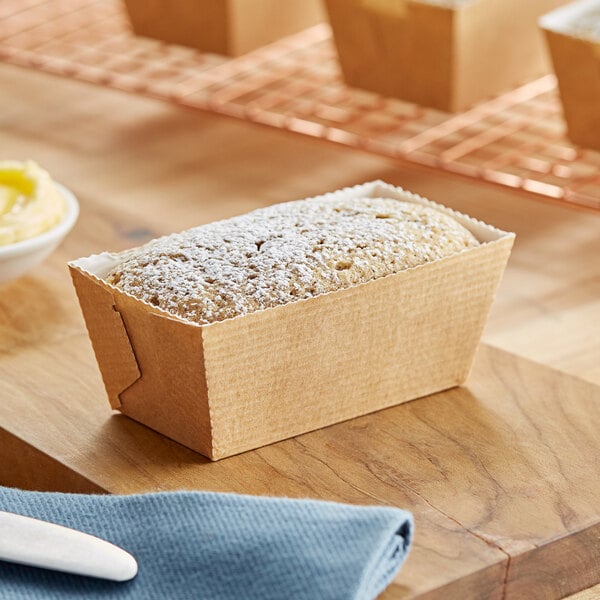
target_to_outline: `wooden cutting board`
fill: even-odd
[[[72,336],[54,344],[51,380],[42,376],[43,365],[32,365],[31,386],[25,391],[16,386],[0,407],[0,422],[13,424],[3,435],[3,460],[10,459],[14,469],[3,469],[4,484],[25,485],[39,481],[39,472],[44,469],[47,484],[55,489],[61,485],[120,493],[178,489],[196,489],[325,499],[361,504],[387,504],[413,510],[416,523],[415,546],[404,568],[382,598],[386,599],[556,599],[600,582],[600,387],[485,345],[481,347],[467,385],[214,463],[118,414],[112,414],[96,388],[88,400],[68,406],[68,395],[89,376],[95,382],[93,363],[85,363],[74,373],[75,360],[90,351],[85,336]],[[48,398],[62,395],[66,404],[47,402]],[[27,402],[28,413],[19,410]]]
[[[497,189],[274,130],[177,109],[166,104],[0,64],[0,146],[6,157],[33,157],[77,193],[82,215],[74,231],[52,257],[29,275],[2,288],[0,295],[0,426],[0,483],[50,490],[128,492],[163,489],[193,488],[324,498],[359,503],[391,504],[413,510],[417,525],[415,547],[402,571],[383,599],[555,599],[600,581],[598,450],[600,362],[598,326],[600,322],[600,216],[538,201],[515,192]],[[247,211],[274,202],[298,198],[377,178],[411,189],[518,235],[517,241],[483,340],[586,379],[588,383],[483,345],[467,387],[408,404],[214,464],[123,417],[111,416],[65,264],[68,260],[107,249],[120,250],[173,231]],[[600,598],[598,588],[585,593],[585,600]]]

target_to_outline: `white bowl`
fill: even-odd
[[[59,244],[73,227],[79,214],[79,205],[73,193],[63,186],[55,182],[54,184],[62,195],[66,206],[65,214],[61,221],[47,231],[31,238],[18,242],[0,246],[0,283],[19,277],[45,259]]]

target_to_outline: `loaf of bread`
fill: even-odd
[[[478,243],[474,236],[452,217],[434,209],[414,203],[381,198],[332,199],[298,201],[274,205],[244,215],[198,227],[152,241],[141,247],[121,253],[117,264],[106,277],[107,282],[132,295],[181,318],[201,324],[206,324],[346,288],[457,253]]]
[[[595,7],[586,12],[579,14],[574,18],[570,20],[565,20],[564,26],[564,32],[569,35],[594,42],[600,41],[600,7]]]

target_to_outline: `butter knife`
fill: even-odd
[[[0,511],[0,560],[24,565],[121,582],[132,579],[137,573],[137,562],[131,554],[109,542],[83,532],[48,522],[7,512]]]

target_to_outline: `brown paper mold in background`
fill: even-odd
[[[537,27],[537,18],[569,0],[460,0],[453,2],[449,0],[325,0],[344,77],[348,84],[412,102],[446,111],[458,111],[549,72],[550,67],[543,46],[543,39]]]
[[[580,37],[573,27],[575,23],[585,19],[586,15],[596,19],[598,33],[600,33],[600,0],[584,0],[567,6],[546,15],[540,19],[540,26],[544,30],[557,77],[563,109],[570,139],[579,145],[600,150],[600,35],[595,39],[587,39]]]
[[[339,291],[207,325],[189,323],[133,297],[102,281],[117,259],[109,253],[78,259],[69,266],[112,408],[215,460],[449,388],[465,382],[494,296],[513,244],[515,236],[382,182],[372,182],[321,197],[387,197],[431,206],[451,215],[471,231],[482,244],[458,254]]]
[[[316,24],[324,20],[325,16],[320,0],[124,0],[133,30],[137,34],[195,48],[201,51],[234,56],[239,55]]]

